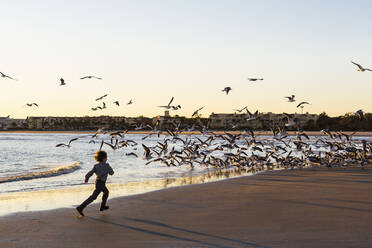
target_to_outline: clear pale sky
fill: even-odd
[[[372,112],[372,72],[358,72],[350,59],[372,69],[372,1],[280,1],[188,0],[84,1],[50,1],[2,0],[1,4],[0,27],[0,71],[20,80],[16,81],[0,78],[0,116],[10,115],[14,118],[24,118],[28,116],[73,116],[96,115],[155,116],[164,113],[157,105],[166,105],[173,95],[175,104],[180,104],[182,109],[170,113],[189,116],[196,109],[203,106],[202,116],[209,116],[210,112],[227,113],[246,105],[251,112],[257,109],[261,112],[300,112],[295,105],[301,101],[308,101],[312,105],[306,105],[304,111],[319,113],[324,111],[333,116],[362,109],[366,112]],[[89,109],[98,105],[94,99],[105,94],[109,95],[105,100],[108,106],[106,110],[93,112]],[[91,74],[103,78],[103,80],[79,80],[79,78]],[[296,103],[290,103],[283,97],[296,94]],[[264,81],[248,82],[246,77],[263,77]],[[25,103],[37,102],[41,108],[28,108]],[[228,96],[220,90],[227,86],[233,87]],[[68,85],[59,86],[59,80],[62,76]],[[111,103],[118,99],[122,105],[118,108]],[[135,100],[133,105],[125,105],[131,99]]]

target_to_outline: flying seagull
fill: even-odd
[[[228,95],[228,93],[233,89],[230,87],[226,87],[221,91],[226,92],[226,95]]]
[[[247,106],[243,107],[245,108],[239,109],[234,109],[234,111],[236,111],[240,113],[245,109],[247,109]]]
[[[37,107],[39,107],[37,103],[28,103],[26,104],[28,107],[32,107],[33,105]]]
[[[74,141],[78,140],[78,138],[74,138],[70,140],[68,144],[62,144],[64,143],[58,144],[57,143],[56,147],[66,147],[70,148],[71,143]]]
[[[361,66],[361,65],[356,63],[352,61],[350,62],[352,63],[358,67],[359,69],[357,70],[363,72],[366,71],[372,71],[371,69],[365,68]]]
[[[295,102],[295,95],[290,95],[292,96],[287,96],[284,98],[288,98],[288,102]]]
[[[60,78],[60,86],[66,85],[65,80],[62,78]]]
[[[8,78],[13,80],[17,80],[13,78],[1,72],[0,71],[0,76],[4,78]]]
[[[357,115],[358,115],[361,120],[364,118],[364,113],[362,109],[360,109],[354,113]]]
[[[105,97],[107,97],[107,94],[106,94],[94,100],[97,101],[101,100]]]
[[[307,102],[302,102],[298,104],[297,107],[297,108],[300,107],[305,104],[311,104]]]
[[[191,117],[197,116],[199,111],[203,109],[205,107],[202,107],[194,111]]]
[[[101,80],[103,79],[95,76],[86,76],[79,79],[82,79],[80,80],[86,79],[90,79],[94,78],[95,79]]]
[[[167,104],[169,105],[158,106],[166,109],[169,109],[173,107],[169,104],[171,104],[173,102],[174,98],[175,97],[172,97],[169,103]]]
[[[118,106],[120,106],[119,101],[114,101],[113,103],[117,105]]]
[[[133,104],[132,98],[127,104],[128,105]]]
[[[258,110],[255,110],[257,111],[253,114],[246,108],[247,113],[248,115],[248,119],[245,120],[249,120],[248,121],[257,119],[258,115]]]
[[[288,121],[287,122],[285,125],[286,127],[290,127],[296,125],[296,121],[295,123],[293,115],[287,114],[288,113],[283,113],[287,118]]]
[[[145,160],[146,158],[147,160],[152,158],[151,152],[150,150],[146,145],[142,144],[142,146],[144,150],[144,156],[143,154]]]
[[[247,78],[247,80],[252,81],[265,80],[262,78]]]
[[[181,105],[177,105],[175,106],[171,106],[172,110],[177,110],[181,108]]]

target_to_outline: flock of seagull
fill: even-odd
[[[143,158],[147,164],[159,162],[168,166],[177,166],[187,165],[192,168],[197,165],[221,169],[234,168],[248,170],[261,170],[277,168],[293,168],[316,164],[330,166],[345,166],[351,164],[367,165],[372,160],[372,144],[364,139],[353,139],[354,133],[349,135],[342,132],[331,132],[327,130],[321,130],[325,136],[310,137],[295,123],[293,115],[283,113],[289,121],[282,127],[272,127],[272,136],[256,136],[254,132],[250,130],[235,134],[227,132],[217,133],[209,130],[209,124],[203,124],[199,117],[199,112],[205,107],[201,107],[192,112],[192,117],[196,117],[197,123],[190,127],[180,122],[172,121],[172,128],[161,129],[158,121],[152,125],[142,123],[134,128],[137,130],[152,130],[142,137],[143,141],[155,135],[156,146],[148,146],[142,142]],[[135,141],[127,138],[127,130],[111,132],[101,128],[92,135],[89,135],[90,139],[89,144],[100,144],[99,150],[106,146],[114,150],[127,149],[124,156],[131,157],[140,157],[137,153],[139,144]],[[247,121],[258,119],[258,110],[252,114],[246,107],[233,110],[240,113],[246,110],[247,114]],[[166,105],[157,106],[169,110],[178,110],[182,106],[178,104],[173,104],[174,96]],[[287,136],[286,127],[297,126],[296,136]],[[57,144],[56,147],[71,147],[72,143],[86,136],[71,139],[68,143]],[[371,70],[351,61],[362,72]],[[106,104],[102,101],[102,106],[92,107],[93,111],[106,108]],[[95,76],[86,76],[79,79],[103,79]],[[0,77],[16,80],[12,77],[0,72]],[[232,88],[226,86],[222,91],[228,95]],[[285,97],[290,102],[295,102],[295,95]],[[301,101],[296,107],[302,107],[310,102]],[[106,94],[94,100],[101,101],[109,95]],[[65,79],[60,78],[60,86],[66,85]],[[249,81],[265,80],[262,78],[248,78]],[[358,110],[356,114],[363,118],[363,110]],[[34,106],[38,107],[38,103],[26,103],[30,107]],[[119,101],[114,101],[115,105],[120,106]],[[108,142],[105,138],[108,134],[110,138]],[[134,100],[130,100],[127,104],[132,104]]]
[[[324,136],[310,137],[303,130],[298,129],[295,136],[289,136],[284,127],[272,128],[272,135],[264,136],[257,136],[251,129],[237,134],[229,132],[216,133],[208,129],[208,124],[204,125],[200,122],[190,127],[179,122],[173,121],[172,127],[164,130],[160,129],[159,120],[154,125],[142,124],[138,130],[145,129],[152,130],[147,134],[143,134],[142,141],[153,136],[153,146],[148,145],[152,142],[140,143],[128,137],[128,130],[118,131],[106,131],[103,127],[93,134],[71,139],[67,144],[57,144],[56,147],[71,147],[71,144],[81,138],[90,137],[89,144],[99,144],[99,150],[108,147],[114,150],[124,150],[124,157],[132,157],[137,158],[141,156],[138,152],[138,147],[142,147],[143,152],[142,158],[146,161],[146,165],[157,162],[165,165],[177,167],[186,166],[192,169],[196,166],[202,166],[219,170],[234,169],[244,172],[252,172],[282,168],[300,168],[311,165],[324,165],[329,167],[340,166],[359,165],[363,167],[372,162],[372,143],[362,139],[356,139],[352,136],[357,132],[350,134],[335,131],[321,130]]]

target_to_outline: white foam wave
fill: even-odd
[[[29,180],[40,178],[52,177],[73,172],[81,168],[80,166],[80,162],[77,162],[71,165],[58,167],[45,171],[41,171],[15,176],[6,177],[0,178],[0,184],[3,183],[18,181]]]

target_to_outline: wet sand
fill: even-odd
[[[60,209],[49,211],[22,213],[0,218],[0,247],[155,247],[308,247],[372,247],[372,169],[337,169],[318,168],[312,169],[270,172],[254,176],[237,178],[211,183],[173,188],[132,196],[109,200],[110,210],[99,213],[97,204],[88,206],[85,212],[86,218],[78,218],[74,209]]]

